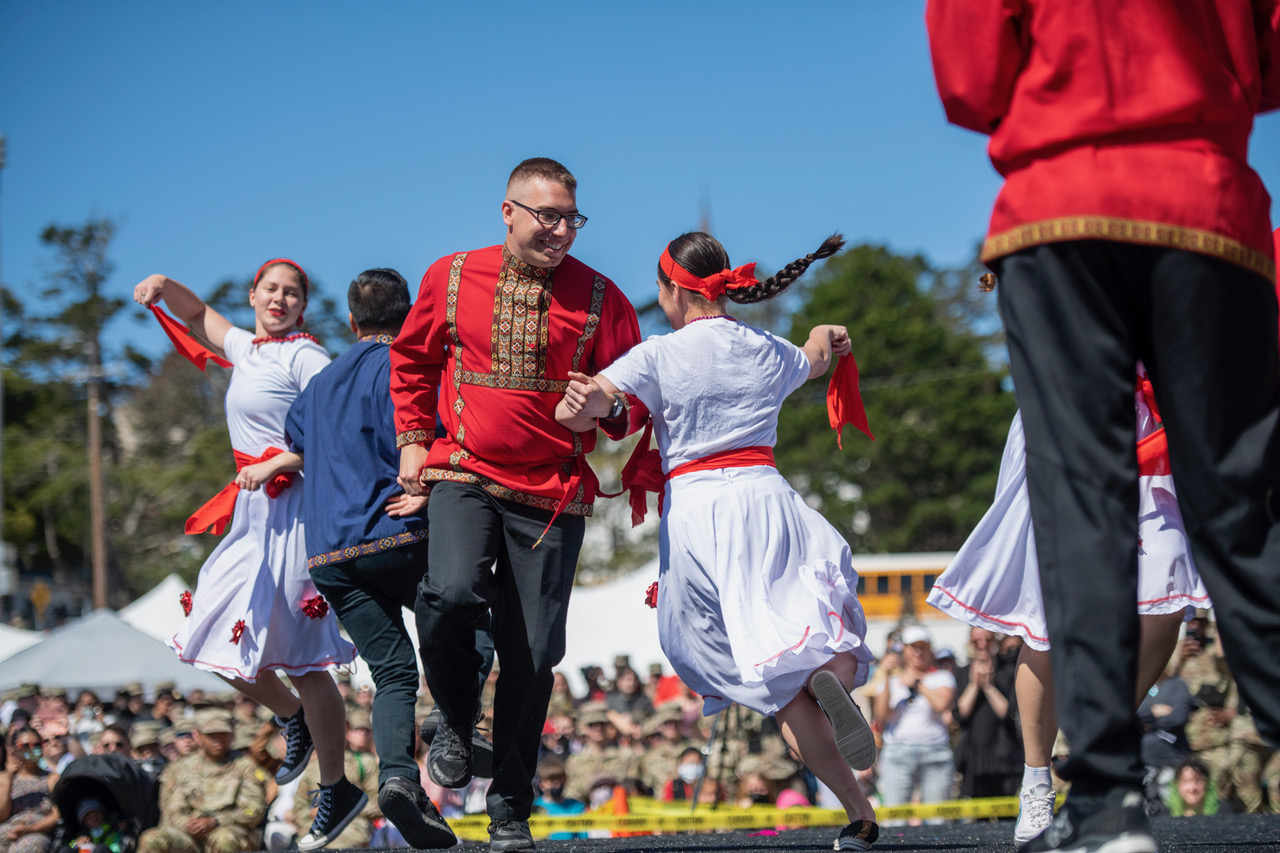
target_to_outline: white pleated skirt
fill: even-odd
[[[331,609],[323,616],[311,617],[303,604],[319,595],[307,571],[304,529],[300,519],[302,482],[296,482],[273,499],[263,489],[239,491],[234,513],[221,541],[200,570],[189,616],[169,644],[183,661],[204,670],[253,683],[261,670],[278,670],[292,676],[348,664],[356,657],[356,648],[340,635],[338,623]],[[236,624],[244,620],[236,641]]]
[[[849,546],[821,515],[809,507],[773,467],[762,466],[694,472],[668,481],[660,544],[661,563],[658,602],[659,637],[663,649],[675,672],[704,699],[704,714],[714,714],[734,702],[770,716],[796,698],[811,673],[839,652],[851,652],[859,662],[857,684],[865,683],[873,656],[865,645],[866,619],[856,596],[857,580]]]
[[[1020,635],[1033,649],[1048,650],[1049,644],[1026,479],[1025,440],[1020,412],[1014,418],[1003,455],[995,501],[929,593],[928,603],[959,621],[1000,633]],[[1210,607],[1211,602],[1192,559],[1171,476],[1139,477],[1138,613],[1164,614]]]

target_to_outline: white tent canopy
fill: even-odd
[[[183,692],[198,688],[214,692],[226,692],[227,685],[211,674],[181,662],[173,651],[160,641],[131,627],[114,611],[104,608],[53,631],[41,641],[5,660],[0,667],[0,690],[28,683],[72,689],[88,689],[105,692],[136,682],[150,686],[162,681],[172,681]]]
[[[177,633],[185,617],[180,601],[181,593],[191,588],[177,575],[171,573],[154,588],[119,611],[119,617],[134,628],[162,642],[166,642]]]
[[[21,651],[39,642],[43,636],[40,632],[12,627],[7,625],[0,625],[0,662]]]

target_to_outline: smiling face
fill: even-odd
[[[506,248],[520,261],[539,268],[554,268],[562,262],[576,238],[577,231],[569,227],[568,222],[562,218],[553,229],[543,225],[535,214],[504,199],[502,206],[503,221],[507,228]],[[578,213],[574,191],[557,182],[540,177],[533,177],[508,186],[506,197],[535,210],[553,210],[563,215]]]
[[[300,276],[296,269],[286,264],[277,264],[265,270],[250,291],[249,301],[255,312],[255,332],[258,337],[285,335],[297,328],[299,318],[306,306],[306,299]]]

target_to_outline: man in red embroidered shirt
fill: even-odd
[[[555,422],[554,411],[572,372],[594,374],[640,341],[635,311],[614,283],[567,254],[586,218],[577,210],[575,178],[554,159],[526,159],[511,174],[501,208],[507,232],[503,245],[446,256],[432,265],[423,278],[417,301],[391,351],[391,383],[401,457],[400,482],[408,494],[430,493],[429,572],[420,589],[416,609],[426,681],[444,717],[428,757],[428,772],[439,785],[460,788],[470,780],[470,731],[479,713],[476,683],[482,660],[474,645],[475,630],[492,608],[494,641],[501,668],[495,695],[493,781],[487,797],[492,849],[497,852],[534,849],[527,825],[533,799],[532,778],[556,665],[564,655],[566,612],[587,516],[596,495],[596,482],[582,455],[594,447],[596,435],[571,432]],[[607,435],[617,439],[639,426],[647,414],[639,404],[601,394],[591,405]],[[438,408],[445,435],[433,441]]]
[[[1197,564],[1212,596],[1227,657],[1264,738],[1280,743],[1280,356],[1268,194],[1246,160],[1254,114],[1280,106],[1280,4],[1275,0],[930,0],[927,15],[936,80],[949,120],[990,136],[990,159],[1006,180],[993,212],[982,257],[999,277],[1000,304],[1027,442],[1027,478],[1050,636],[1058,718],[1072,750],[1059,772],[1073,784],[1065,812],[1022,850],[1156,850],[1141,809],[1140,727],[1134,712],[1138,621],[1135,614],[1138,498],[1132,398],[1134,362],[1144,361],[1164,415],[1178,498]]]

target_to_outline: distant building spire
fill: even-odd
[[[705,185],[702,189],[700,204],[700,217],[699,230],[708,234],[712,233],[711,225],[710,206],[709,191]]]

